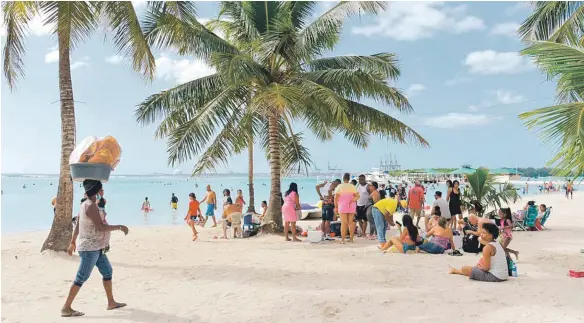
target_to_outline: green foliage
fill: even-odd
[[[363,148],[368,147],[371,135],[401,143],[411,143],[427,146],[426,140],[409,127],[381,110],[359,102],[363,99],[371,99],[381,106],[389,106],[402,113],[413,111],[406,97],[389,83],[400,75],[396,55],[389,53],[355,56],[321,57],[338,43],[343,23],[347,17],[361,13],[378,13],[388,5],[383,2],[342,2],[310,23],[316,2],[279,1],[249,1],[237,2],[225,1],[220,3],[220,17],[204,26],[195,19],[193,14],[183,17],[164,10],[163,5],[151,6],[144,26],[150,44],[161,48],[174,47],[182,54],[205,58],[216,71],[214,75],[191,81],[153,95],[142,102],[136,110],[137,121],[144,125],[160,122],[155,134],[168,140],[169,165],[173,165],[197,158],[193,174],[215,169],[226,162],[229,155],[239,153],[248,143],[246,134],[250,134],[259,142],[269,158],[268,116],[276,116],[278,121],[278,142],[283,173],[307,170],[311,164],[309,151],[302,143],[304,134],[293,129],[296,125],[303,124],[322,141],[331,140],[335,134],[341,134],[353,144]],[[225,34],[225,40],[218,37],[220,33]]]
[[[468,189],[463,190],[462,199],[463,208],[470,209],[473,205],[473,201],[479,202],[483,207],[483,211],[480,215],[489,208],[500,208],[504,205],[507,205],[515,202],[520,198],[514,186],[510,183],[500,184],[495,183],[493,175],[489,174],[489,170],[485,168],[478,168],[473,174],[467,175],[468,183]]]
[[[520,53],[532,57],[540,69],[547,74],[550,79],[558,80],[557,88],[558,104],[523,113],[519,117],[525,121],[526,126],[530,129],[537,129],[542,141],[556,148],[556,154],[548,164],[554,167],[554,174],[562,176],[577,176],[584,173],[584,20],[584,2],[578,1],[561,2],[557,1],[534,3],[534,11],[526,20],[520,29],[520,33],[529,46]]]

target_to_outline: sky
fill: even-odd
[[[386,12],[376,16],[354,17],[346,22],[340,41],[335,50],[324,56],[347,55],[366,55],[388,51],[398,55],[401,75],[395,86],[405,91],[414,111],[408,115],[400,114],[388,106],[373,105],[378,109],[390,114],[420,133],[430,144],[429,148],[396,144],[373,136],[366,150],[353,146],[341,136],[337,136],[330,142],[323,143],[305,131],[306,144],[317,167],[324,169],[330,164],[343,170],[364,172],[379,166],[381,158],[393,154],[403,168],[458,167],[463,164],[491,167],[541,167],[554,155],[553,147],[543,145],[534,132],[526,129],[517,117],[518,113],[554,104],[555,85],[526,58],[517,54],[524,46],[518,39],[515,31],[531,10],[520,2],[392,2]],[[156,74],[154,82],[147,82],[132,70],[129,61],[117,52],[102,28],[94,33],[90,40],[73,49],[71,63],[77,125],[77,142],[90,135],[101,136],[114,135],[123,147],[122,161],[114,173],[123,174],[171,173],[175,168],[190,173],[196,159],[173,168],[167,165],[166,141],[153,136],[156,125],[144,127],[136,123],[134,113],[136,106],[148,96],[190,80],[214,73],[211,67],[192,57],[179,57],[170,50],[156,50]],[[1,83],[1,173],[57,174],[59,170],[60,150],[60,117],[56,37],[50,34],[51,26],[44,26],[40,17],[33,21],[26,40],[25,77],[20,80],[15,91],[10,91],[3,76]],[[232,158],[226,167],[220,167],[220,171],[247,172],[247,152]],[[198,14],[202,21],[217,16],[217,3],[197,2]],[[258,146],[255,151],[255,171],[263,173],[269,172],[269,165]],[[321,2],[316,6],[315,17],[333,6],[336,2]],[[144,10],[144,2],[133,2],[139,12]],[[2,47],[6,38],[2,29]]]

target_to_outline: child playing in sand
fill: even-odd
[[[188,224],[191,227],[193,235],[193,241],[197,240],[198,236],[198,233],[195,227],[195,223],[199,218],[200,217],[202,221],[202,216],[200,208],[200,204],[196,199],[196,197],[194,193],[190,193],[189,196],[189,208],[187,212],[187,214],[184,219]]]

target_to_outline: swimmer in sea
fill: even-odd
[[[148,197],[145,197],[145,201],[143,202],[141,210],[145,213],[149,213],[151,211],[150,202],[148,201]]]
[[[170,202],[172,209],[177,210],[178,206],[178,198],[174,195],[176,194],[172,193],[171,202]]]

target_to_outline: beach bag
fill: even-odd
[[[468,234],[463,237],[462,242],[462,248],[464,252],[471,253],[478,253],[482,252],[483,247],[480,243],[478,237],[474,236],[475,235]]]

